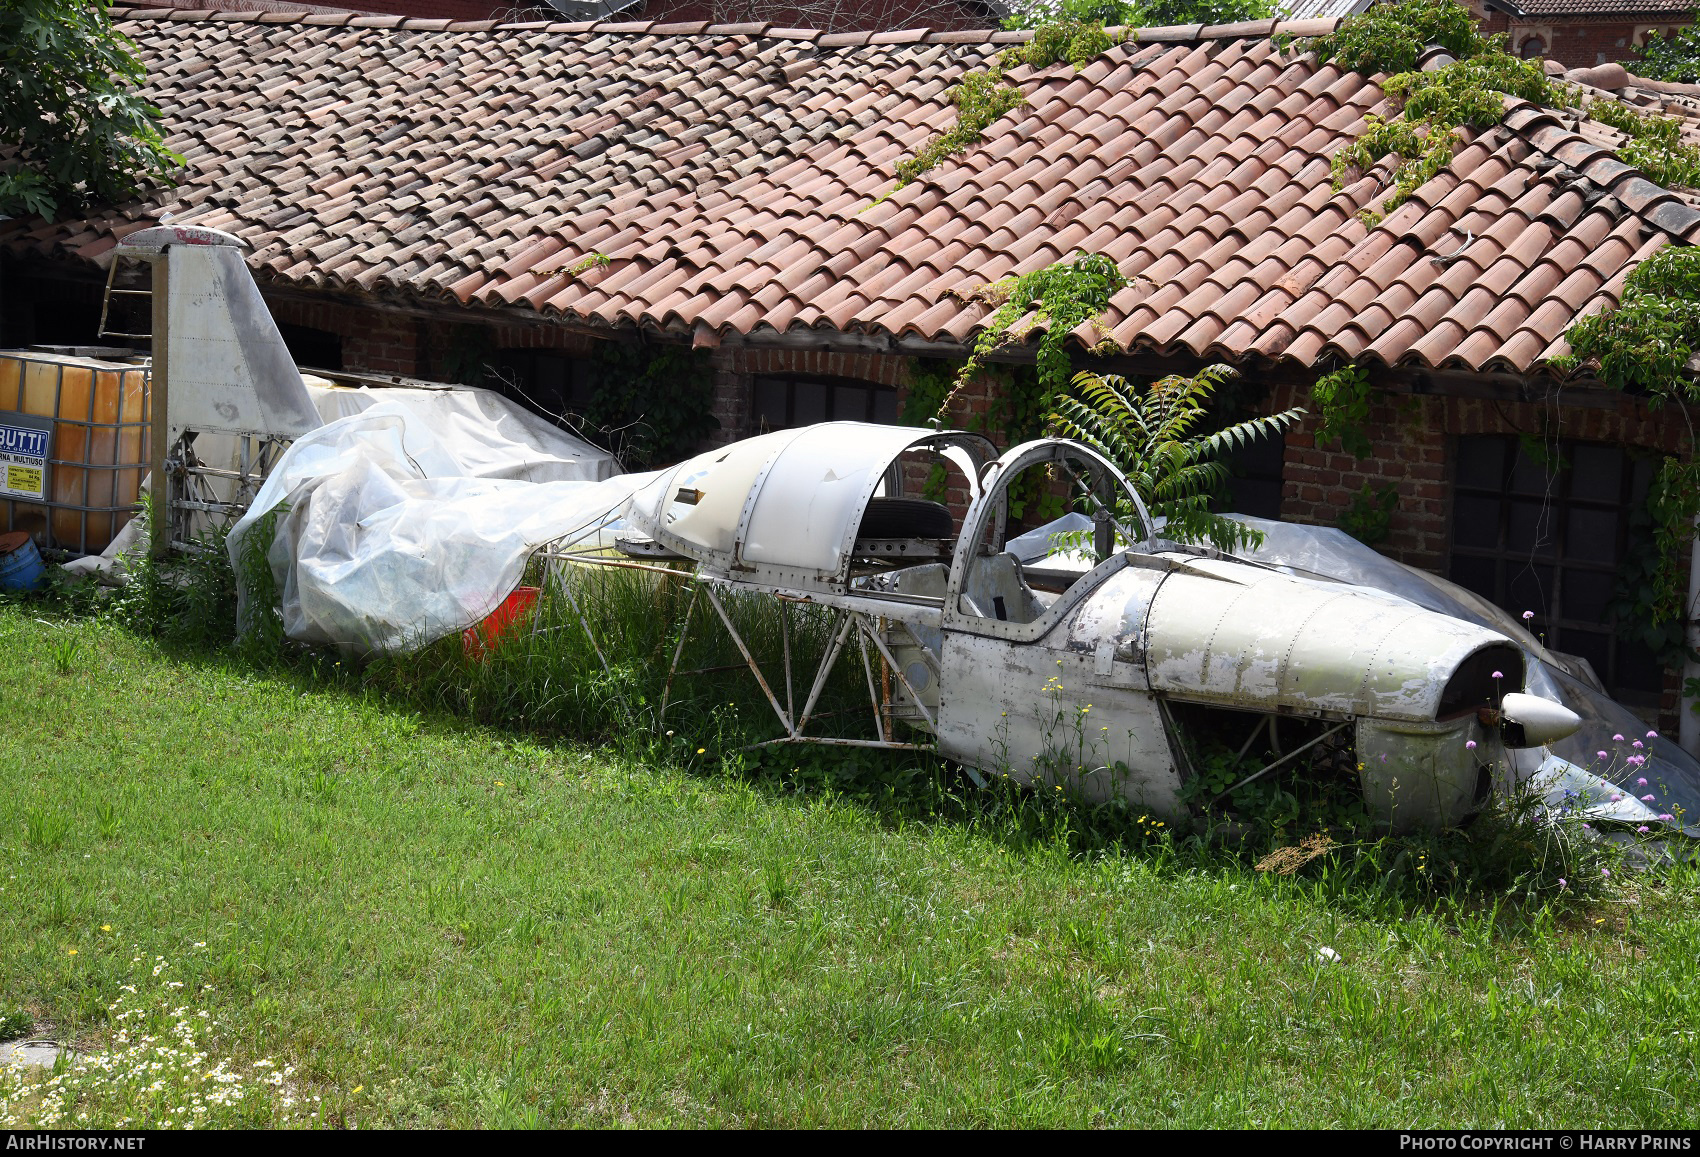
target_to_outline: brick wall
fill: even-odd
[[[721,428],[710,439],[711,444],[726,444],[752,434],[753,379],[757,376],[791,374],[846,378],[896,387],[901,392],[907,384],[907,358],[892,355],[840,353],[816,350],[752,349],[732,346],[719,348],[713,356],[717,372],[715,414]]]
[[[488,325],[480,321],[461,321],[452,314],[427,318],[333,301],[311,301],[289,298],[267,300],[275,320],[281,324],[302,326],[338,335],[342,342],[343,369],[353,372],[442,380],[447,375],[451,351],[466,327],[483,327],[480,336],[496,349],[556,349],[568,353],[588,353],[595,339],[557,326]]]
[[[1489,11],[1477,16],[1481,29],[1487,34],[1504,33],[1508,35],[1510,52],[1523,56],[1526,42],[1532,39],[1539,41],[1538,55],[1557,61],[1568,68],[1588,67],[1612,61],[1633,62],[1649,30],[1656,29],[1666,35],[1686,25],[1688,21],[1638,22],[1612,17],[1603,18],[1563,17],[1516,19],[1503,12]]]
[[[1374,447],[1370,456],[1361,461],[1333,446],[1316,446],[1314,434],[1318,421],[1314,413],[1286,437],[1282,515],[1288,521],[1335,526],[1361,487],[1393,484],[1400,498],[1387,539],[1378,549],[1404,563],[1437,572],[1445,571],[1450,547],[1450,495],[1452,438],[1481,434],[1531,435],[1622,444],[1671,452],[1680,449],[1687,433],[1677,413],[1655,414],[1637,399],[1616,396],[1590,399],[1604,404],[1562,406],[1428,395],[1379,394],[1366,425]],[[1275,409],[1307,404],[1305,387],[1286,386],[1276,389],[1272,402]]]

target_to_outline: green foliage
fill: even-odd
[[[1094,22],[1104,27],[1148,28],[1192,24],[1212,25],[1267,18],[1278,14],[1275,6],[1265,0],[1156,0],[1146,3],[1129,3],[1124,0],[1036,0],[1028,4],[1012,5],[1013,13],[1002,22],[1007,31],[1034,28],[1061,20],[1072,20],[1083,23]]]
[[[1040,69],[1065,60],[1078,70],[1113,43],[1101,21],[1068,16],[1036,25],[1031,40],[1003,52],[984,72],[968,73],[947,95],[957,110],[957,122],[950,129],[930,139],[914,156],[898,161],[894,169],[897,182],[891,192],[901,189],[952,156],[958,155],[983,138],[985,130],[1011,110],[1027,102],[1022,92],[1005,80],[1005,71],[1023,64]]]
[[[0,1041],[8,1041],[27,1034],[34,1028],[34,1018],[24,1009],[10,1009],[0,1012]]]
[[[1065,60],[1078,70],[1096,56],[1110,48],[1114,42],[1100,21],[1066,18],[1059,21],[1038,25],[1028,42],[1005,51],[1000,58],[1001,68],[1011,68],[1021,65],[1042,69]]]
[[[1700,148],[1682,140],[1682,122],[1673,117],[1639,112],[1617,101],[1601,100],[1589,105],[1587,111],[1591,119],[1618,129],[1631,138],[1617,151],[1623,161],[1638,168],[1652,181],[1667,186],[1693,187],[1700,184]]]
[[[612,450],[627,469],[646,469],[678,460],[694,452],[705,437],[720,426],[713,413],[715,371],[708,351],[669,343],[606,341],[595,345],[590,372],[590,400],[582,416],[588,433]]]
[[[1072,368],[1068,346],[1071,331],[1105,310],[1112,294],[1127,283],[1111,260],[1098,254],[1078,254],[1073,259],[979,288],[978,298],[996,307],[979,334],[970,356],[957,368],[948,388],[942,390],[938,367],[925,367],[912,380],[911,396],[904,415],[907,423],[936,425],[951,422],[950,412],[960,392],[978,379],[992,377],[1000,387],[1001,405],[985,416],[970,416],[967,424],[1010,446],[1042,434],[1061,394],[1067,391]],[[1041,325],[1048,327],[1039,337],[1035,367],[993,367],[987,360],[1001,348]],[[1011,495],[1011,513],[1022,518],[1030,501],[1044,500],[1038,475]],[[1034,316],[1027,329],[1017,334],[1012,326],[1030,313]]]
[[[1598,379],[1608,386],[1644,396],[1654,410],[1673,400],[1682,405],[1700,400],[1700,389],[1687,365],[1700,348],[1700,248],[1666,246],[1630,272],[1618,307],[1582,319],[1565,332],[1572,354],[1552,360],[1555,369],[1574,372],[1585,362],[1594,363]],[[1692,444],[1687,457],[1666,456],[1650,489],[1646,508],[1652,522],[1652,550],[1655,563],[1644,582],[1620,586],[1619,620],[1659,648],[1669,663],[1678,655],[1678,633],[1686,620],[1683,583],[1684,559],[1694,535],[1693,520],[1700,512],[1700,464],[1694,460]]]
[[[236,634],[237,581],[228,556],[225,528],[198,537],[192,550],[170,552],[158,559],[142,549],[127,557],[130,580],[108,603],[109,613],[117,621],[138,632],[178,646],[219,650],[230,645]],[[153,519],[153,503],[148,497],[139,516],[146,526]],[[149,541],[145,528],[141,541]]]
[[[1039,396],[1035,401],[1036,408],[1047,413],[1054,408],[1056,398],[1066,389],[1071,369],[1067,343],[1072,330],[1103,312],[1113,294],[1128,283],[1111,259],[1098,254],[1082,253],[1069,260],[982,287],[977,296],[996,307],[984,326],[969,357],[958,372],[954,388],[941,405],[936,417],[943,419],[957,392],[980,376],[986,365],[986,359],[1011,341],[1024,339],[1030,331],[1044,325],[1036,354]],[[1030,312],[1033,316],[1026,330],[1017,333],[1011,327]]]
[[[1539,61],[1525,61],[1505,53],[1496,39],[1479,54],[1428,72],[1406,71],[1389,77],[1382,86],[1401,113],[1390,120],[1371,113],[1365,130],[1355,142],[1338,150],[1330,160],[1334,190],[1341,190],[1351,172],[1366,170],[1391,154],[1402,158],[1393,173],[1393,190],[1384,200],[1383,211],[1391,211],[1444,168],[1452,158],[1457,128],[1488,128],[1500,122],[1504,112],[1503,96],[1509,95],[1544,104],[1561,105],[1575,102],[1566,85],[1556,85],[1546,76]],[[1393,5],[1373,12],[1402,9],[1408,5]]]
[[[1331,34],[1305,42],[1305,47],[1316,54],[1319,63],[1333,62],[1343,69],[1367,75],[1408,73],[1415,69],[1420,57],[1430,44],[1438,44],[1459,61],[1488,51],[1489,40],[1481,35],[1470,12],[1455,0],[1406,0],[1402,3],[1378,5],[1360,15],[1349,17]]]
[[[460,384],[480,386],[488,383],[497,354],[497,347],[494,334],[489,326],[474,324],[457,324],[449,330],[447,347],[441,358],[442,372],[446,381]]]
[[[117,204],[136,196],[152,182],[166,180],[183,159],[165,147],[158,127],[159,111],[132,90],[145,75],[130,41],[111,27],[106,0],[9,0],[0,7],[0,143],[10,154],[0,164],[0,214],[53,216],[94,203]]]
[[[1401,157],[1382,211],[1391,211],[1445,167],[1453,155],[1455,129],[1484,128],[1500,123],[1505,95],[1554,106],[1575,103],[1570,87],[1551,82],[1539,61],[1525,61],[1506,53],[1504,36],[1482,37],[1469,11],[1454,0],[1406,0],[1402,3],[1378,5],[1362,15],[1346,18],[1334,33],[1305,42],[1319,60],[1370,77],[1385,75],[1382,87],[1400,113],[1391,119],[1372,114],[1358,140],[1336,152],[1331,161],[1333,187],[1339,192],[1352,172],[1366,170],[1388,155]],[[1430,44],[1438,44],[1456,59],[1434,71],[1416,72],[1419,59]],[[1378,223],[1380,215],[1368,208],[1358,214],[1368,226]]]
[[[1396,487],[1390,483],[1376,487],[1366,482],[1353,496],[1350,504],[1340,517],[1337,526],[1364,544],[1372,547],[1385,540],[1390,532],[1391,522],[1399,501]]]
[[[1686,616],[1682,614],[1684,569],[1668,562],[1685,556],[1692,541],[1693,518],[1700,513],[1700,470],[1676,457],[1665,457],[1649,487],[1644,502],[1630,511],[1627,548],[1619,562],[1612,603],[1608,609],[1618,634],[1648,647],[1666,667],[1680,668],[1688,656]]]
[[[573,277],[579,276],[594,269],[605,268],[611,266],[611,258],[607,255],[600,252],[593,252],[574,263],[563,271],[566,276]]]
[[[1641,59],[1633,64],[1631,71],[1637,75],[1651,79],[1689,84],[1700,82],[1700,27],[1691,24],[1668,37],[1655,30],[1649,33],[1641,51]]]
[[[1338,439],[1343,449],[1361,460],[1370,456],[1373,447],[1365,429],[1373,391],[1366,371],[1354,364],[1349,364],[1318,378],[1311,388],[1311,400],[1316,404],[1320,420],[1315,433],[1316,444],[1320,447]]]
[[[1628,277],[1619,307],[1581,319],[1565,333],[1573,354],[1554,363],[1559,369],[1574,370],[1585,360],[1597,361],[1599,380],[1612,387],[1646,395],[1649,404],[1656,407],[1671,399],[1699,399],[1686,366],[1700,348],[1700,248],[1667,246],[1636,267]]]
[[[949,93],[949,98],[957,110],[958,122],[945,132],[934,137],[912,157],[896,163],[897,189],[901,189],[948,158],[962,152],[982,139],[985,129],[1009,111],[1026,102],[1020,90],[1004,82],[1001,68],[995,67],[990,71],[967,74]]]
[[[1071,394],[1057,398],[1052,425],[1057,434],[1086,444],[1110,459],[1125,473],[1154,517],[1167,517],[1166,537],[1183,542],[1208,542],[1225,553],[1261,544],[1262,533],[1212,512],[1211,501],[1224,495],[1231,475],[1223,456],[1260,437],[1277,437],[1305,412],[1299,409],[1238,422],[1216,432],[1203,435],[1199,428],[1209,420],[1211,395],[1236,371],[1219,364],[1190,377],[1174,374],[1140,389],[1119,376],[1082,373],[1075,377]]]

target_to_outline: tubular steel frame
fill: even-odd
[[[744,748],[800,743],[900,750],[936,750],[936,744],[899,741],[891,737],[895,716],[890,695],[880,693],[894,673],[927,727],[936,734],[936,716],[928,709],[881,635],[880,620],[869,612],[831,605],[820,600],[771,595],[778,604],[781,631],[784,704],[727,610],[716,588],[729,584],[693,571],[547,547],[538,553],[548,560],[569,566],[608,567],[652,572],[691,585],[691,594],[668,669],[657,723],[664,724],[676,678],[737,669],[739,664],[681,670],[680,665],[691,633],[698,601],[706,601],[737,650],[785,734]],[[854,630],[865,676],[877,739],[859,739],[807,734],[808,724],[836,713],[816,714],[815,710]],[[830,610],[831,643],[816,668],[800,713],[795,708],[797,690],[792,652],[790,606],[791,602],[810,602]],[[581,604],[568,593],[568,600],[600,659],[605,654]],[[876,682],[868,646],[870,640],[881,659],[881,680]],[[570,584],[561,582],[564,593]]]

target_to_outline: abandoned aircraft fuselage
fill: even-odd
[[[1205,728],[1272,756],[1261,774],[1324,751],[1354,763],[1370,812],[1396,829],[1455,823],[1479,806],[1494,781],[1504,744],[1532,742],[1501,711],[1523,682],[1521,651],[1507,637],[1371,589],[1292,577],[1259,565],[1159,539],[1133,487],[1114,465],[1085,445],[1052,439],[1029,442],[993,460],[991,445],[977,435],[840,422],[763,435],[699,456],[665,472],[630,517],[661,548],[690,559],[707,582],[831,606],[875,644],[894,676],[890,712],[931,735],[939,753],[985,772],[1065,787],[1099,802],[1118,796],[1171,822],[1188,816],[1199,749],[1185,732]],[[1038,488],[1076,508],[1073,537],[1024,558],[1006,548],[1016,481],[1035,469],[1042,475]],[[959,529],[941,505],[893,498],[905,454],[957,468],[970,499]],[[808,706],[794,722],[770,695],[793,740],[803,740]]]

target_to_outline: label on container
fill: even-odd
[[[0,497],[45,501],[49,457],[53,424],[51,419],[14,412],[0,412]]]

